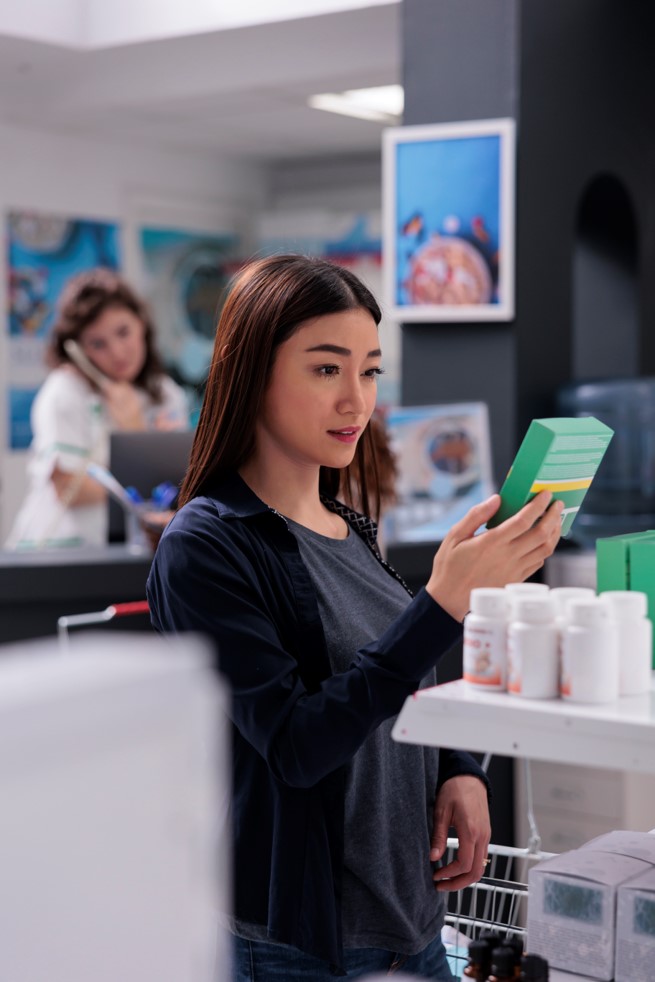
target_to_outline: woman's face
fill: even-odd
[[[147,358],[146,329],[142,321],[133,311],[123,307],[110,307],[101,313],[98,318],[86,327],[80,335],[79,344],[84,352],[100,371],[114,381],[123,382],[133,382],[139,375]]]
[[[353,460],[356,446],[374,410],[381,355],[376,324],[368,311],[360,308],[314,318],[301,324],[294,334],[278,348],[256,433],[256,454],[267,454],[267,460],[279,466],[344,468]]]

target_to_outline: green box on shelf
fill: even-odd
[[[538,419],[531,422],[508,475],[500,490],[501,505],[498,511],[488,523],[488,527],[493,527],[515,514],[538,492],[545,489],[551,490],[554,498],[562,500],[565,506],[562,516],[561,535],[567,535],[613,435],[613,430],[595,418],[589,416]]]
[[[616,536],[596,539],[596,551],[597,569],[596,580],[598,593],[610,590],[626,590],[631,589],[631,572],[632,550],[633,544],[641,542],[648,538],[655,540],[655,530],[638,533],[628,533]]]

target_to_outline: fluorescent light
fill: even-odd
[[[309,97],[308,104],[313,108],[363,119],[385,123],[395,123],[399,121],[403,111],[403,89],[401,85],[389,85],[349,90],[339,93],[324,93]]]

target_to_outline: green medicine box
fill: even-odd
[[[635,589],[632,582],[633,551],[635,546],[651,540],[655,546],[655,529],[638,533],[629,533],[621,535],[596,539],[597,576],[597,593],[611,590],[622,590]],[[638,564],[643,577],[643,549],[638,549]],[[655,567],[653,567],[653,577],[655,582]]]
[[[564,501],[561,534],[567,535],[613,435],[613,430],[595,418],[590,416],[537,419],[532,421],[522,442],[509,473],[500,490],[501,505],[498,511],[488,523],[488,527],[494,527],[516,513],[539,491],[549,489],[555,498]]]

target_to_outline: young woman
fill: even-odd
[[[104,544],[107,539],[107,509],[105,489],[85,473],[88,461],[109,465],[109,435],[112,430],[183,429],[189,425],[186,398],[181,388],[165,375],[154,342],[154,328],[145,304],[122,278],[108,269],[97,269],[77,275],[67,284],[60,296],[47,358],[52,369],[36,397],[31,416],[33,435],[28,492],[7,543],[12,547],[76,544]],[[77,344],[79,368],[69,342]],[[85,359],[92,367],[84,369]]]
[[[401,969],[425,978],[450,979],[440,934],[444,911],[443,891],[462,887],[482,877],[490,834],[486,779],[474,759],[461,752],[394,744],[389,732],[405,698],[420,686],[434,684],[438,660],[459,638],[471,588],[523,579],[536,571],[555,547],[561,518],[545,492],[499,528],[473,537],[500,505],[497,494],[472,510],[447,536],[437,553],[427,586],[412,599],[399,576],[379,557],[373,522],[332,498],[357,454],[357,501],[375,510],[375,468],[368,425],[375,404],[377,376],[382,372],[377,327],[381,313],[372,295],[352,273],[322,260],[284,254],[254,262],[236,277],[220,318],[206,393],[178,512],[164,533],[154,560],[147,590],[155,626],[162,631],[200,631],[215,640],[218,664],[233,690],[233,778],[236,980],[319,980]],[[461,845],[455,862],[436,870],[450,825],[457,829]]]

